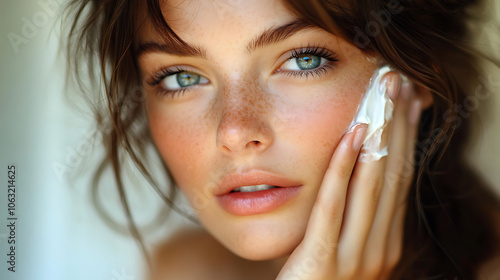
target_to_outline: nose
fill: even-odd
[[[272,110],[269,100],[266,99],[264,93],[251,92],[247,89],[230,92],[226,92],[222,101],[223,105],[222,112],[217,131],[217,146],[220,151],[226,155],[231,156],[244,155],[262,153],[270,147],[273,141],[273,133],[269,123],[269,115]]]

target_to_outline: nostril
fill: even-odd
[[[255,147],[259,147],[262,146],[263,143],[261,141],[255,140],[253,141],[252,142]]]
[[[260,147],[262,143],[260,142],[262,141],[254,140],[253,141],[249,141],[246,146],[247,148],[254,147]]]

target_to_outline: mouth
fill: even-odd
[[[236,192],[256,192],[278,188],[283,188],[294,187],[302,185],[301,183],[295,180],[264,171],[258,170],[252,170],[244,173],[231,173],[224,177],[219,183],[214,193],[217,196],[223,195]]]
[[[253,192],[266,190],[275,188],[279,188],[278,186],[274,186],[265,184],[260,184],[262,185],[258,185],[246,186],[238,187],[230,191],[232,192],[229,193],[238,192]]]
[[[261,214],[271,212],[285,204],[298,194],[303,184],[293,180],[266,172],[253,170],[245,173],[233,173],[224,178],[218,186],[216,193],[216,199],[224,210],[231,214],[239,216],[244,216]]]

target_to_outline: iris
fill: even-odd
[[[185,72],[181,72],[177,73],[176,77],[177,83],[178,83],[180,87],[186,87],[198,84],[200,82],[201,76],[191,72],[183,71]]]
[[[294,59],[296,59],[297,66],[298,66],[300,70],[309,70],[314,69],[320,66],[321,64],[321,57],[312,55],[303,55]]]

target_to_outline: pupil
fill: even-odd
[[[184,71],[177,74],[177,81],[180,86],[183,87],[191,86],[199,83],[200,79],[200,75],[199,75],[189,72]]]
[[[319,67],[321,62],[321,58],[317,56],[304,55],[304,56],[296,58],[297,64],[301,70],[308,70],[313,69]]]

